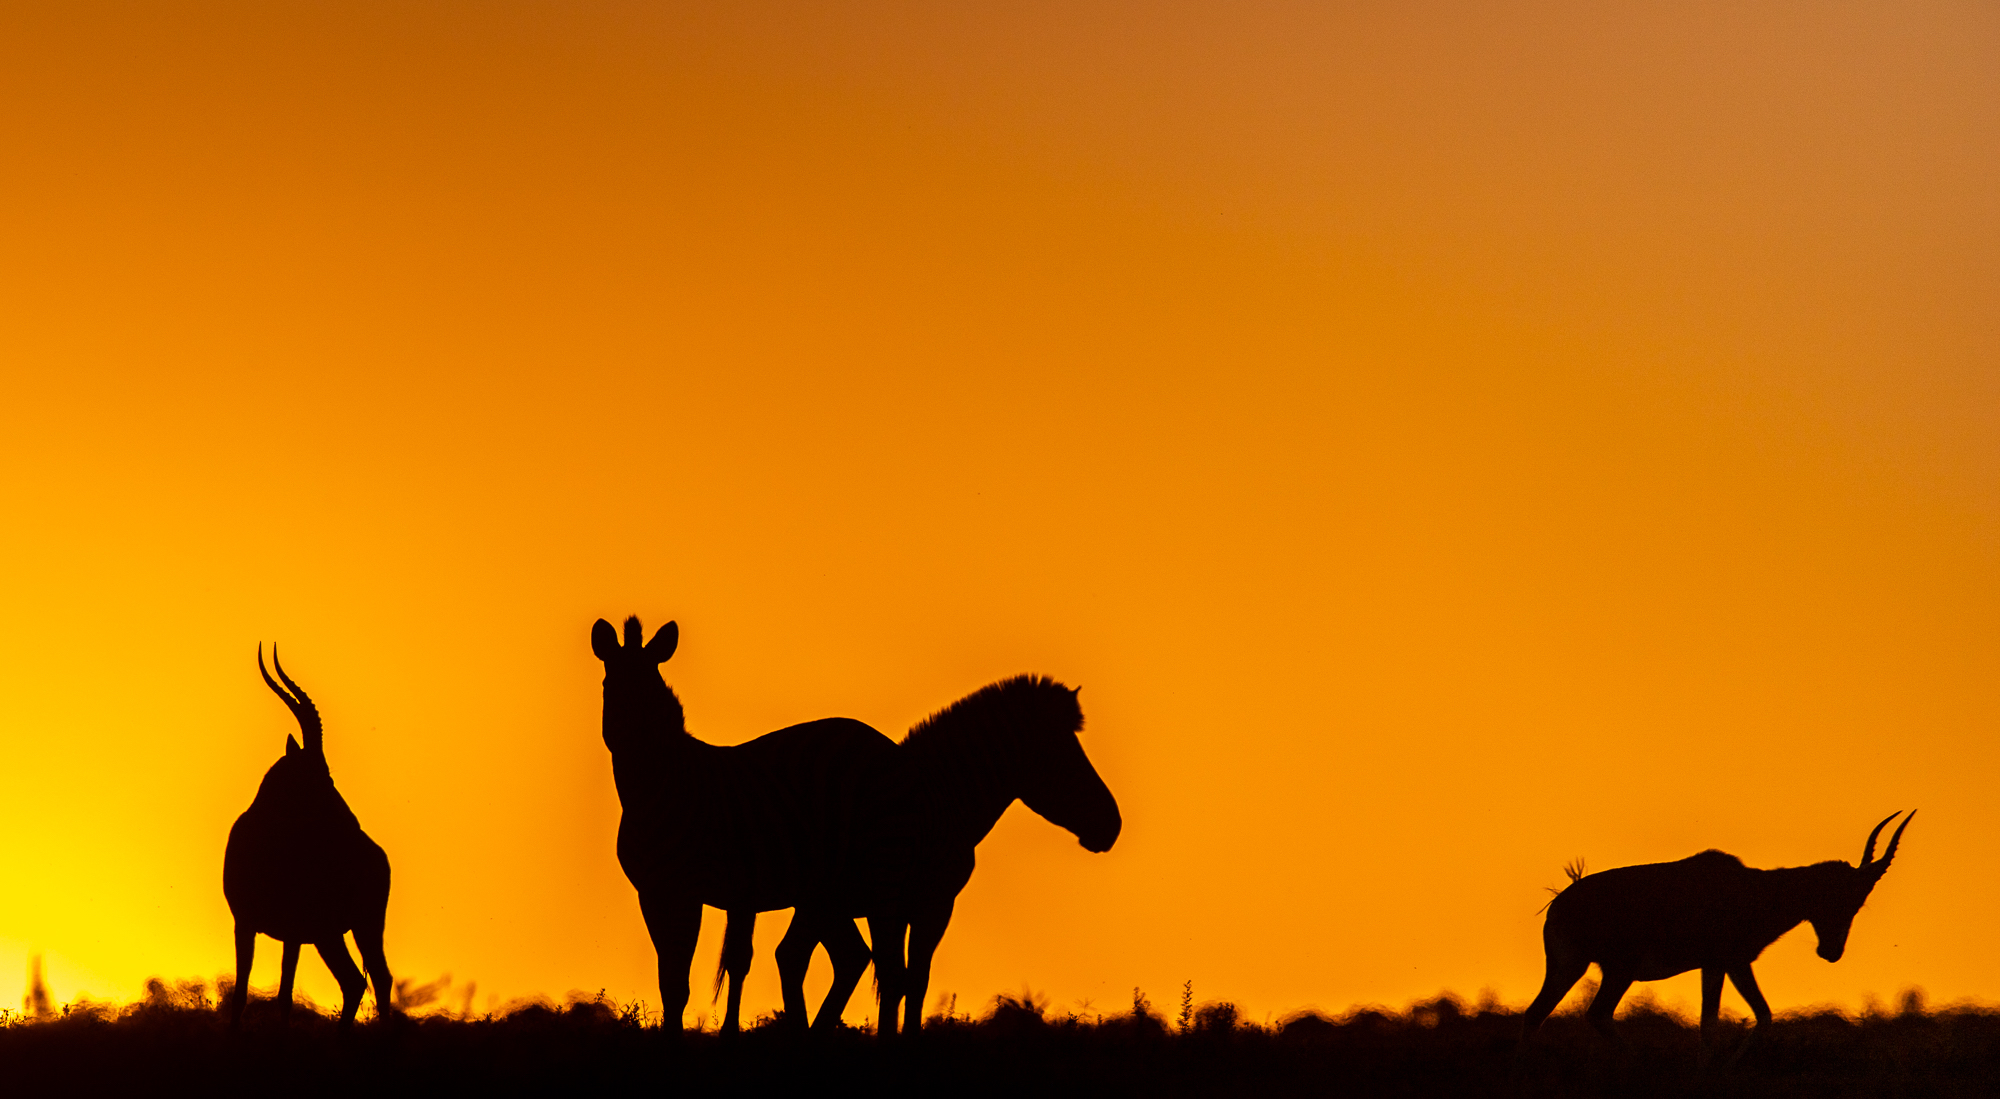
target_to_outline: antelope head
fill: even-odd
[[[643,628],[638,616],[626,619],[622,646],[617,632],[607,620],[599,619],[592,628],[592,650],[605,665],[603,721],[603,738],[612,751],[641,745],[661,731],[676,734],[686,731],[680,703],[663,680],[659,667],[674,654],[678,643],[678,626],[672,621],[658,631],[649,643],[643,642]]]
[[[1814,906],[1817,910],[1807,916],[1818,937],[1817,955],[1830,962],[1837,962],[1843,955],[1853,919],[1885,872],[1896,854],[1902,834],[1914,816],[1914,810],[1909,813],[1894,832],[1881,858],[1874,859],[1875,843],[1886,824],[1903,814],[1899,810],[1876,825],[1866,840],[1863,856],[1858,867],[1839,862],[1824,864],[1832,871]]]

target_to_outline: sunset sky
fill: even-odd
[[[386,951],[398,977],[477,981],[477,1007],[574,989],[658,1003],[652,947],[612,846],[619,816],[588,633],[597,617],[679,621],[682,645],[665,670],[700,738],[728,744],[816,716],[853,716],[893,735],[985,682],[1028,671],[1082,685],[1086,749],[1123,807],[1124,836],[1102,856],[1017,805],[986,842],[939,955],[931,992],[972,1011],[1026,983],[1063,1011],[1227,997],[1254,1019],[1455,992],[1523,1005],[1541,981],[1540,908],[1572,858],[1599,869],[1723,848],[1760,867],[1857,858],[1868,827],[1894,809],[1922,810],[1835,966],[1802,927],[1768,951],[1758,975],[1777,1010],[1926,989],[1934,1002],[2000,996],[2000,106],[2000,11],[1991,4],[479,3],[9,4],[0,10],[0,782],[0,1007],[40,952],[56,997],[135,998],[147,976],[212,978],[232,967],[222,844],[295,724],[255,672],[256,645],[274,642],[323,713],[333,777],[394,868]],[[747,1008],[776,1007],[775,913],[761,921]],[[701,1017],[722,929],[711,910],[694,970]],[[324,1006],[339,993],[309,954],[300,987]],[[1690,975],[1652,987],[1668,1004],[1699,999]],[[276,985],[278,947],[263,942],[255,984]]]

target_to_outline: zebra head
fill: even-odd
[[[603,723],[604,741],[613,752],[644,744],[661,733],[685,734],[684,716],[679,702],[662,677],[659,666],[672,656],[678,645],[678,626],[672,621],[658,631],[649,643],[643,641],[643,627],[637,615],[626,619],[623,645],[611,624],[601,618],[592,626],[592,651],[605,665]]]
[[[1084,722],[1078,699],[1081,689],[1069,689],[1051,680],[1039,680],[1023,711],[1023,733],[1018,742],[1021,753],[1020,799],[1033,811],[1075,835],[1085,849],[1097,854],[1110,850],[1122,830],[1122,819],[1115,798],[1088,758],[1078,738]]]

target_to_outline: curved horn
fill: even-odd
[[[1910,821],[1914,819],[1915,812],[1913,809],[1904,819],[1893,834],[1881,859],[1870,866],[1870,870],[1878,876],[1884,873],[1896,854],[1902,834]]]
[[[1877,838],[1884,827],[1903,812],[1899,810],[1877,824],[1871,832],[1865,844],[1863,857],[1860,863],[1860,868],[1866,869],[1871,864]],[[1900,836],[1900,827],[1896,835]]]
[[[260,672],[270,689],[286,702],[300,725],[306,750],[323,754],[322,722],[316,706],[307,694],[282,669],[275,642],[273,648],[273,664],[285,688],[280,688],[265,668],[262,659],[260,642],[258,656]]]
[[[297,701],[274,681],[266,668],[262,659],[261,646],[261,641],[258,647],[258,662],[261,675],[269,688],[276,694],[296,713],[298,705]]]

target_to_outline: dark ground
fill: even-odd
[[[300,1009],[281,1030],[272,1004],[256,1003],[241,1035],[230,1035],[220,1015],[199,996],[157,994],[150,1003],[119,1009],[73,1009],[64,1017],[0,1026],[0,1085],[9,1095],[130,1094],[272,1095],[541,1094],[689,1095],[882,1093],[933,1096],[1135,1095],[1524,1096],[2000,1096],[2000,1014],[1965,1009],[1851,1017],[1831,1013],[1781,1019],[1761,1047],[1732,1068],[1696,1073],[1696,1032],[1674,1016],[1636,1009],[1620,1022],[1629,1051],[1604,1044],[1579,1017],[1556,1016],[1526,1055],[1517,1057],[1518,1016],[1441,999],[1399,1015],[1365,1011],[1337,1021],[1308,1016],[1268,1028],[1239,1023],[1226,1005],[1204,1007],[1185,1029],[1152,1016],[1046,1017],[1022,1001],[1004,998],[985,1019],[938,1020],[916,1040],[884,1045],[857,1029],[802,1043],[768,1022],[725,1044],[713,1032],[672,1036],[605,1001],[534,1005],[470,1022],[442,1016],[365,1023],[343,1037],[328,1018]],[[1737,1025],[1724,1033],[1725,1055],[1743,1040]]]

